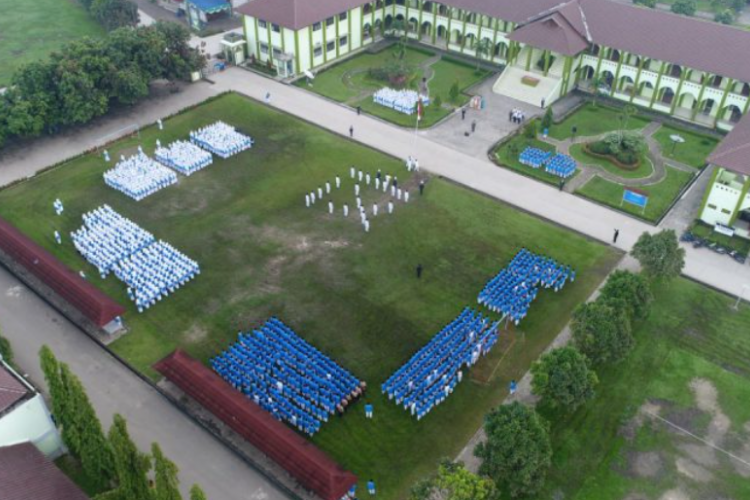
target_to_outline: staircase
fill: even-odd
[[[546,77],[541,73],[530,71],[526,71],[524,68],[515,66],[507,66],[493,86],[493,91],[498,94],[503,95],[522,102],[536,106],[540,106],[544,98],[546,104],[551,104],[558,94],[561,83],[561,78],[550,71]],[[522,79],[527,76],[538,80],[537,86],[531,86],[523,83]],[[557,65],[558,61],[554,62],[552,69]]]

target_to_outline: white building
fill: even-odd
[[[0,447],[4,447],[24,443],[32,443],[43,453],[47,456],[54,459],[63,453],[63,447],[61,439],[42,395],[22,377],[4,362],[0,360]]]
[[[703,204],[699,216],[700,220],[710,225],[719,225],[718,230],[726,234],[731,234],[750,239],[750,119],[746,118],[739,122],[731,132],[708,158],[709,163],[717,166],[705,195]]]

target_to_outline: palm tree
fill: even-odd
[[[487,58],[491,52],[492,48],[492,43],[488,38],[483,38],[475,43],[475,47],[477,59],[477,72],[480,68],[480,64],[482,57]]]

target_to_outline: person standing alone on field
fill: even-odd
[[[416,270],[416,274],[418,279],[420,279],[423,271],[423,267],[420,262],[420,264],[417,265]]]

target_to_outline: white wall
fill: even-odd
[[[63,448],[61,440],[42,396],[38,393],[32,398],[17,406],[8,414],[0,418],[0,447],[29,442],[34,443],[41,452],[54,459],[63,453]]]

